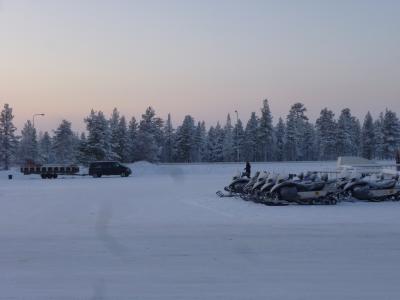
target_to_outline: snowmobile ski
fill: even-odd
[[[227,194],[222,192],[223,191],[218,191],[216,192],[217,196],[218,196],[222,198],[225,197],[233,197],[236,196],[232,193]]]

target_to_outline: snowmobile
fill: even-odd
[[[313,173],[304,176],[303,180],[287,180],[279,179],[280,183],[277,183],[271,190],[270,194],[265,200],[265,204],[270,205],[286,205],[291,203],[304,204],[308,204],[333,205],[337,204],[337,195],[336,180],[328,180],[326,176],[324,179],[318,178],[317,174]]]
[[[371,176],[358,178],[354,177],[350,182],[348,182],[344,188],[344,192],[346,192],[352,197],[358,200],[363,200],[373,202],[378,202],[388,200],[393,200],[397,201],[400,200],[400,186],[398,182],[399,175],[395,176],[390,179],[385,179],[383,175],[378,178]]]
[[[237,195],[243,193],[244,187],[249,183],[250,179],[243,173],[239,173],[233,177],[231,182],[228,186],[224,187],[224,190],[228,192],[230,194],[225,194],[221,191],[217,191],[216,194],[220,197],[232,197]]]
[[[261,203],[263,203],[265,198],[268,197],[269,193],[272,188],[276,183],[279,176],[278,174],[270,173],[267,178],[266,180],[255,196],[254,202]]]
[[[254,185],[257,181],[258,177],[260,174],[260,173],[258,170],[253,177],[251,177],[250,181],[244,186],[243,191],[243,195],[251,193],[251,191]]]
[[[351,180],[355,178],[354,175],[353,175],[346,173],[344,174],[340,174],[336,181],[337,195],[338,200],[342,201],[353,202],[352,199],[351,195],[349,191],[345,191],[345,187]]]
[[[261,172],[258,177],[250,192],[246,195],[246,200],[250,200],[256,202],[257,202],[258,194],[260,190],[265,183],[269,175],[269,173],[264,171],[265,172]]]
[[[279,174],[274,178],[270,180],[269,180],[265,183],[265,187],[263,187],[263,191],[261,196],[260,199],[260,203],[264,204],[268,206],[285,206],[290,204],[288,201],[276,199],[275,195],[271,193],[272,189],[276,186],[279,186],[286,182],[296,180],[294,175],[292,174]]]

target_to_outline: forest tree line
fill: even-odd
[[[116,160],[128,163],[143,160],[151,162],[212,162],[334,160],[339,156],[350,155],[361,156],[370,159],[393,159],[396,151],[400,146],[400,122],[395,112],[387,109],[374,120],[368,111],[362,122],[352,115],[350,109],[344,108],[336,119],[334,112],[326,108],[322,109],[315,123],[310,122],[306,114],[306,108],[301,102],[292,105],[285,119],[279,118],[275,124],[269,106],[268,100],[264,100],[258,115],[254,111],[245,124],[239,119],[233,121],[228,113],[225,123],[207,127],[204,121],[196,122],[192,116],[187,115],[180,126],[174,129],[170,113],[165,121],[158,116],[152,107],[147,108],[138,121],[134,116],[128,120],[115,108],[109,118],[101,111],[92,111],[84,120],[87,130],[79,134],[73,131],[71,122],[63,120],[55,130],[38,134],[31,121],[27,120],[19,135],[13,123],[13,111],[9,105],[5,104],[0,116],[0,163],[7,170],[12,164],[22,164],[28,161],[44,164],[51,163],[73,163],[86,164],[91,161],[106,160]]]

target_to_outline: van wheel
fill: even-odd
[[[56,179],[58,178],[58,174],[53,174],[53,178]]]
[[[102,176],[102,174],[101,173],[97,173],[95,176],[95,178],[101,178]]]
[[[121,173],[121,177],[128,177],[129,176],[126,172],[122,172],[124,173]]]
[[[46,177],[47,179],[46,174],[41,174],[41,178],[44,179],[46,179]]]

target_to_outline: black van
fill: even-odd
[[[122,177],[128,177],[132,173],[131,169],[115,161],[97,161],[99,162],[94,162],[90,163],[89,168],[89,175],[95,177],[99,178],[104,175],[119,175]]]

